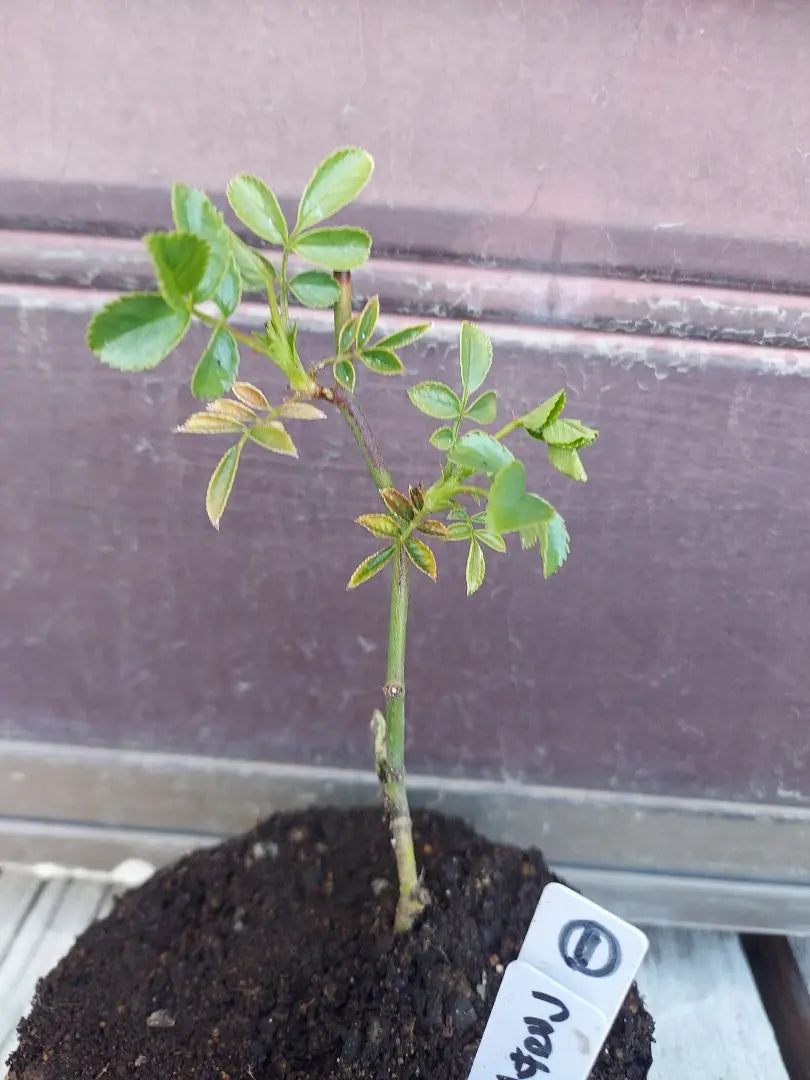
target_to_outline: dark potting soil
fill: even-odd
[[[412,935],[393,936],[391,929],[396,893],[392,853],[380,810],[300,812],[276,816],[246,835],[188,857],[122,898],[108,918],[88,929],[58,967],[40,983],[32,1012],[20,1025],[21,1045],[9,1061],[15,1080],[95,1080],[128,1077],[153,1080],[465,1080],[506,964],[517,955],[542,889],[553,878],[539,853],[491,844],[458,821],[423,812],[415,815],[416,850],[434,901]],[[653,1023],[633,987],[591,1075],[599,1080],[643,1080],[650,1065]]]

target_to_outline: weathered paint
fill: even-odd
[[[753,374],[730,366],[659,370],[582,354],[576,338],[568,351],[534,351],[510,329],[496,337],[504,415],[567,385],[572,411],[604,429],[599,445],[587,456],[591,483],[575,490],[538,460],[533,476],[566,516],[573,536],[572,561],[556,579],[543,584],[533,554],[489,559],[489,589],[471,602],[463,596],[459,550],[441,551],[440,583],[415,582],[410,655],[411,765],[421,771],[667,793],[775,800],[809,798],[805,597],[810,568],[798,539],[810,526],[805,428],[810,386],[804,379]],[[2,401],[0,459],[14,463],[0,492],[3,611],[0,634],[3,735],[352,766],[367,764],[366,724],[382,682],[384,609],[374,584],[345,596],[340,585],[371,547],[352,517],[374,508],[376,496],[337,417],[301,432],[301,462],[247,454],[221,534],[210,530],[201,507],[205,481],[222,447],[219,440],[195,440],[170,434],[191,404],[177,377],[192,362],[191,348],[156,372],[130,377],[102,369],[86,353],[81,293],[74,301],[0,306],[2,365],[14,393]],[[397,381],[365,378],[361,393],[372,420],[385,410],[387,455],[400,485],[430,478],[436,454],[424,444],[432,425],[411,410]],[[455,378],[455,329],[413,351],[411,375]],[[245,373],[269,386],[264,369],[247,361]]]

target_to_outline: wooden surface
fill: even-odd
[[[651,930],[651,950],[639,976],[640,988],[657,1023],[652,1080],[790,1080],[738,937],[730,934]],[[78,933],[110,904],[110,887],[100,880],[55,879],[47,881],[24,872],[7,871],[0,875],[0,1063],[11,1053],[17,1020],[29,1005],[37,981],[67,951]],[[806,972],[810,949],[801,953]]]
[[[810,993],[810,937],[793,938],[791,944],[793,948],[794,954],[805,985]]]
[[[437,583],[414,580],[409,640],[410,770],[439,776],[789,805],[810,797],[804,760],[810,631],[797,600],[810,591],[810,566],[795,538],[810,531],[806,481],[810,459],[803,423],[810,410],[810,379],[750,371],[738,354],[678,368],[623,355],[633,335],[602,335],[607,357],[584,349],[582,335],[491,325],[504,417],[567,385],[571,412],[604,429],[588,463],[590,483],[576,489],[534,457],[531,476],[569,521],[573,555],[560,576],[543,583],[536,554],[489,560],[486,592],[468,602],[463,593],[463,552],[449,544]],[[206,522],[204,487],[222,449],[217,440],[192,445],[171,432],[192,406],[178,380],[206,339],[192,333],[175,360],[138,380],[103,368],[86,352],[85,323],[105,295],[90,290],[0,286],[0,365],[12,388],[0,402],[0,459],[15,462],[0,490],[0,564],[4,569],[0,633],[1,735],[5,738],[367,770],[368,742],[357,734],[381,696],[385,607],[376,586],[346,594],[342,584],[370,548],[353,519],[380,501],[338,416],[308,427],[300,463],[246,453],[221,535]],[[426,438],[433,425],[413,410],[401,385],[368,377],[360,390],[371,422],[385,416],[386,455],[400,486],[436,475],[437,459]],[[457,323],[442,320],[409,354],[409,377],[457,380]],[[332,347],[325,318],[307,316],[301,332],[308,358]],[[264,369],[245,358],[243,375],[272,391]],[[768,522],[754,541],[751,521]]]
[[[55,965],[69,949],[76,938],[99,913],[109,893],[109,887],[102,882],[67,879],[43,880],[21,872],[4,872],[0,878],[0,1062],[4,1062],[14,1045],[17,1022],[32,1000],[37,980]]]
[[[651,950],[639,975],[639,985],[657,1025],[651,1080],[772,1080],[783,1080],[788,1076],[738,936],[688,931],[651,931]]]
[[[799,966],[797,952],[787,938],[772,938],[759,935],[743,935],[742,943],[768,1016],[770,1020],[791,1080],[810,1080],[810,997],[805,979]]]

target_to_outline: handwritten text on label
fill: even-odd
[[[607,1031],[605,1017],[589,1003],[521,960],[517,960],[507,967],[468,1080],[527,1080],[535,1076],[548,1076],[550,1080],[585,1080]]]

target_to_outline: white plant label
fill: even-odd
[[[649,941],[642,931],[563,885],[552,883],[544,888],[518,959],[507,966],[468,1080],[526,1080],[547,1075],[550,1080],[586,1080],[607,1036],[647,950]]]
[[[605,1017],[593,1006],[519,958],[507,966],[469,1076],[469,1080],[524,1080],[536,1076],[541,1080],[545,1075],[551,1080],[585,1080],[607,1034]]]
[[[596,1006],[607,1017],[608,1029],[612,1025],[648,949],[648,939],[642,931],[567,887],[553,882],[544,888],[519,955],[521,959]]]

